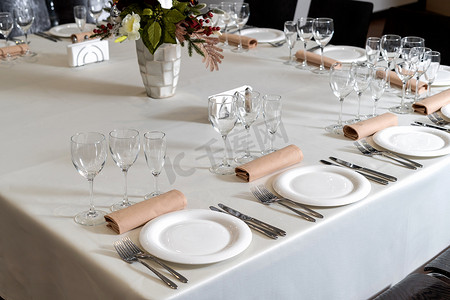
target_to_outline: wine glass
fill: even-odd
[[[358,108],[356,118],[352,122],[358,122],[364,117],[360,114],[361,98],[363,93],[369,86],[370,82],[372,78],[372,72],[369,64],[365,62],[359,62],[357,63],[353,63],[354,73],[355,78],[354,89],[357,94],[358,98]]]
[[[0,12],[0,32],[5,38],[5,46],[8,46],[8,37],[13,28],[13,19],[11,13],[7,12]]]
[[[14,9],[14,14],[16,25],[23,31],[25,39],[25,44],[28,45],[28,32],[34,20],[34,13],[31,7],[25,7],[27,6],[19,8]],[[35,53],[28,51],[25,54],[25,56],[32,56],[36,55]]]
[[[311,70],[315,73],[320,74],[328,73],[324,66],[323,57],[323,51],[324,47],[328,44],[332,37],[334,33],[334,26],[333,19],[329,18],[316,18],[313,22],[312,27],[313,31],[313,35],[316,42],[320,47],[321,51],[321,63],[319,68]]]
[[[209,120],[214,128],[221,136],[224,142],[224,155],[221,163],[212,166],[209,170],[213,173],[223,175],[227,175],[234,174],[234,166],[229,163],[227,157],[226,152],[227,145],[226,140],[229,133],[235,126],[238,118],[237,107],[236,102],[238,98],[234,95],[216,95],[208,98],[208,112]]]
[[[88,6],[90,14],[95,20],[95,24],[97,25],[98,24],[98,20],[102,13],[104,4],[104,0],[88,0]]]
[[[342,122],[342,116],[343,102],[345,98],[353,91],[353,87],[355,83],[355,70],[352,64],[348,63],[342,63],[338,62],[333,64],[330,69],[329,82],[331,88],[335,96],[339,98],[340,106],[339,117],[337,123],[328,126],[324,129],[328,132],[338,134],[342,134],[343,125]]]
[[[122,171],[124,175],[124,189],[123,200],[119,202],[112,205],[111,208],[112,211],[116,211],[134,204],[134,202],[129,201],[127,191],[127,173],[129,169],[135,162],[139,154],[140,146],[139,131],[132,129],[117,129],[109,132],[109,148],[113,159],[116,164]]]
[[[144,199],[149,199],[153,197],[161,194],[158,182],[158,178],[161,172],[165,162],[166,152],[166,133],[159,131],[149,131],[144,134],[144,152],[147,164],[150,169],[152,174],[154,177],[154,192],[145,195]]]
[[[400,53],[401,45],[401,37],[397,35],[389,34],[381,36],[380,45],[381,52],[383,59],[387,62],[388,66],[388,79],[386,85],[386,91],[393,91],[390,85],[390,76],[389,72],[392,68],[392,63],[395,59],[399,57]]]
[[[246,163],[256,158],[250,154],[249,145],[250,127],[255,121],[258,117],[261,110],[262,104],[262,99],[259,92],[255,91],[251,91],[250,89],[246,89],[245,94],[238,97],[236,102],[237,106],[238,113],[238,117],[241,122],[246,130],[245,152],[244,155],[235,159],[240,164]]]
[[[380,55],[380,40],[382,40],[378,37],[368,37],[366,41],[365,50],[367,61],[373,65],[376,65],[379,57]]]
[[[409,54],[411,49],[415,47],[424,47],[425,45],[425,41],[423,38],[414,36],[409,36],[401,38],[402,54],[403,58],[409,59]],[[407,88],[405,96],[407,98],[414,98],[414,96],[411,92],[411,81],[412,80],[408,81]]]
[[[238,27],[239,37],[239,44],[236,49],[232,49],[233,52],[239,53],[248,51],[248,49],[244,49],[242,46],[241,34],[241,30],[247,22],[249,18],[250,14],[250,10],[249,5],[248,3],[234,3],[232,12],[231,16],[232,20],[236,23]]]
[[[298,19],[297,24],[297,34],[301,41],[303,42],[304,58],[302,63],[296,66],[297,68],[302,69],[309,69],[309,67],[307,63],[307,59],[306,52],[307,42],[312,39],[313,35],[312,26],[314,19],[315,18],[302,17]]]
[[[286,21],[284,24],[284,29],[285,37],[289,50],[289,60],[283,63],[288,65],[292,65],[296,64],[296,63],[292,54],[292,50],[296,42],[297,38],[297,26],[296,22],[292,21]]]
[[[388,70],[386,67],[382,66],[373,66],[371,69],[372,73],[371,71],[372,78],[369,85],[371,93],[371,96],[374,102],[373,111],[371,117],[374,117],[378,115],[377,112],[377,104],[384,92],[388,74]]]
[[[276,150],[273,145],[275,135],[278,129],[281,122],[281,107],[282,109],[281,100],[281,96],[272,94],[267,94],[263,96],[263,114],[265,123],[269,136],[269,147],[262,152],[263,155],[271,153]]]
[[[233,3],[229,2],[221,2],[220,7],[224,13],[223,12],[222,19],[223,23],[225,24],[224,33],[227,34],[228,32],[228,28],[230,24],[232,21],[231,17],[233,10]],[[226,34],[224,44],[220,47],[227,49],[229,49],[233,47],[229,45],[228,41],[228,37]]]
[[[411,59],[415,62],[417,66],[417,70],[415,75],[416,83],[416,87],[415,91],[414,102],[417,102],[419,97],[419,92],[418,94],[419,86],[419,81],[420,77],[424,74],[430,65],[431,61],[431,57],[430,55],[431,49],[426,47],[416,47],[412,48],[410,53]]]
[[[413,109],[409,106],[405,104],[405,100],[406,86],[407,82],[414,76],[417,70],[417,64],[412,61],[412,60],[401,58],[395,62],[395,71],[398,76],[402,82],[402,97],[400,106],[392,107],[388,110],[398,114],[405,114],[413,112]]]
[[[440,52],[436,51],[431,51],[429,55],[430,55],[430,65],[429,67],[424,74],[425,80],[426,80],[428,85],[427,88],[427,97],[431,97],[431,87],[436,77],[438,71],[440,67]]]
[[[78,6],[74,6],[74,16],[75,22],[81,33],[82,32],[83,32],[85,27],[86,21],[86,7],[82,5],[76,5]]]
[[[92,226],[101,224],[105,222],[104,216],[108,213],[95,209],[93,198],[93,182],[95,177],[103,168],[106,161],[107,153],[107,146],[105,137],[103,134],[95,132],[88,132],[86,133],[77,133],[71,137],[71,158],[73,164],[79,173],[81,175],[88,180],[90,192],[90,207],[88,211],[84,211],[78,214],[74,218],[75,222],[82,225]]]

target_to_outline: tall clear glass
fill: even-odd
[[[356,62],[358,63],[353,63],[354,73],[355,78],[354,89],[357,94],[358,98],[358,107],[356,116],[353,122],[357,122],[364,118],[361,114],[361,97],[363,93],[369,86],[370,82],[372,78],[372,71],[370,67],[373,66],[366,62]]]
[[[414,36],[406,36],[401,39],[402,54],[402,58],[409,59],[409,54],[411,49],[415,47],[424,47],[425,45],[425,39],[420,37]],[[411,92],[411,80],[409,80],[407,84],[407,88],[406,90],[405,97],[409,99],[413,99],[415,98],[415,94]]]
[[[25,43],[28,44],[28,32],[34,20],[34,13],[32,8],[30,7],[22,7],[14,9],[15,24],[16,22],[17,27],[21,29],[24,34],[25,38]]]
[[[76,24],[80,31],[81,32],[83,32],[85,27],[87,15],[86,14],[86,7],[83,5],[76,5],[78,6],[74,6],[73,10],[74,14],[74,19]]]
[[[90,15],[95,19],[95,24],[98,25],[98,20],[100,17],[103,11],[104,4],[104,0],[88,0],[88,6]]]
[[[13,18],[11,13],[7,12],[0,12],[0,32],[3,36],[5,39],[5,46],[8,46],[8,37],[13,28]]]
[[[286,21],[284,24],[284,31],[285,37],[289,50],[289,58],[288,60],[284,62],[284,64],[291,65],[295,65],[296,63],[292,54],[292,50],[295,45],[297,38],[297,26],[296,22],[292,21]]]
[[[372,115],[369,117],[374,117],[378,115],[377,110],[377,106],[378,102],[381,98],[385,90],[386,80],[387,82],[388,71],[386,67],[382,66],[374,66],[371,68],[371,72],[372,78],[369,85],[370,90],[372,99],[374,102]]]
[[[429,97],[432,95],[431,91],[431,87],[436,77],[438,71],[440,67],[440,56],[441,58],[440,52],[436,51],[431,51],[430,54],[430,65],[428,69],[426,71],[424,75],[426,81],[428,86],[427,87],[427,97]]]
[[[394,60],[400,56],[401,42],[401,37],[398,35],[389,34],[381,36],[380,46],[381,52],[383,59],[387,62],[388,66],[388,71],[392,70],[392,64]],[[386,91],[392,92],[393,90],[390,85],[390,75],[388,72],[388,79],[386,85]]]
[[[233,52],[235,52],[239,53],[248,51],[249,50],[242,47],[241,30],[244,27],[248,20],[250,15],[250,11],[249,4],[247,3],[234,3],[233,10],[231,16],[232,20],[235,22],[238,27],[239,37],[239,44],[236,49],[232,49]]]
[[[263,114],[265,123],[269,136],[269,147],[264,150],[261,154],[268,154],[273,152],[277,150],[274,146],[274,141],[275,135],[278,129],[281,122],[282,106],[281,99],[281,95],[267,94],[263,96]]]
[[[324,68],[323,55],[324,47],[329,43],[334,33],[334,24],[333,19],[329,18],[316,18],[313,22],[313,34],[315,42],[320,46],[321,52],[321,62],[320,67],[311,71],[318,74],[323,74],[328,73],[328,70]]]
[[[233,12],[234,4],[231,2],[221,2],[220,5],[220,9],[224,12],[221,19],[222,21],[225,25],[224,30],[223,30],[225,34],[228,34],[228,30],[230,25],[233,21],[231,17],[231,16]],[[225,49],[229,49],[233,47],[228,43],[228,36],[226,35],[225,41],[221,47]]]
[[[413,108],[405,103],[406,85],[409,80],[414,76],[417,70],[417,64],[410,60],[401,58],[396,60],[395,65],[395,71],[398,76],[402,82],[402,97],[401,102],[399,106],[389,108],[389,111],[399,114],[405,114],[413,112]]]
[[[417,102],[419,99],[419,92],[418,94],[419,86],[419,80],[422,75],[426,72],[429,67],[431,63],[431,49],[426,47],[414,47],[413,49],[412,47],[410,54],[411,58],[417,65],[417,70],[415,75],[416,83],[414,102]]]
[[[372,65],[376,65],[378,61],[378,59],[380,55],[380,44],[381,38],[377,37],[368,37],[366,41],[365,48],[365,50],[367,62],[371,63]]]
[[[154,191],[144,196],[146,200],[161,194],[159,186],[158,179],[164,165],[166,156],[166,133],[159,131],[149,131],[144,134],[144,152],[147,164],[154,178]]]
[[[307,59],[306,52],[307,42],[311,40],[313,36],[313,31],[312,26],[314,19],[315,18],[302,17],[297,20],[297,34],[300,39],[303,43],[304,57],[302,63],[296,66],[297,68],[306,70],[310,69],[310,68],[307,63]]]

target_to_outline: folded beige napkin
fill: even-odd
[[[177,190],[172,190],[159,196],[140,202],[128,207],[111,213],[105,216],[107,222],[107,226],[114,230],[116,232],[120,234],[143,225],[152,219],[166,213],[183,209],[186,207],[187,201],[183,193]]]
[[[321,64],[321,55],[319,54],[308,51],[306,51],[306,54],[307,62],[318,66]],[[329,57],[324,56],[323,59],[325,68],[330,68],[334,63],[338,62],[338,61]],[[295,54],[295,56],[298,60],[303,61],[304,59],[304,55],[305,51],[303,50],[298,50]]]
[[[415,111],[419,113],[428,115],[441,109],[445,105],[450,103],[450,89],[441,92],[437,94],[427,98],[419,101],[413,104],[412,106]]]
[[[428,86],[425,82],[419,81],[417,85],[417,79],[411,79],[411,89],[414,93],[417,87],[418,89],[418,93],[420,94],[427,91],[428,87]],[[402,82],[400,78],[398,76],[395,71],[390,71],[390,81],[391,85],[393,85],[402,88]]]
[[[8,53],[10,56],[14,56],[24,54],[29,50],[28,45],[24,44],[18,44],[20,45],[9,46],[0,48],[0,57],[6,57]]]
[[[343,129],[345,136],[351,139],[356,140],[369,136],[373,134],[382,129],[389,127],[398,125],[398,117],[391,113],[384,113],[384,114],[365,120],[356,123],[351,125],[345,125]]]
[[[297,163],[301,162],[303,158],[303,153],[297,146],[293,145],[289,145],[279,150],[256,159],[252,161],[237,167],[235,170],[237,176],[243,179],[248,182],[255,180],[269,174]]]
[[[226,40],[227,35],[228,37],[228,41],[229,45],[235,46],[239,45],[240,40],[239,39],[239,35],[235,34],[223,34],[219,36],[220,43],[221,42],[225,42]],[[256,39],[249,37],[245,36],[241,36],[242,44],[243,48],[251,49],[256,47],[258,43]]]
[[[94,34],[93,31],[88,31],[90,32],[83,32],[75,34],[72,34],[71,37],[72,43],[77,43],[92,39],[89,37]]]

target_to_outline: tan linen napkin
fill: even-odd
[[[301,162],[303,158],[303,153],[297,146],[293,145],[289,145],[279,150],[256,159],[252,161],[237,167],[235,170],[237,176],[243,179],[248,182],[255,180],[269,174],[297,163]]]
[[[373,134],[382,129],[389,127],[398,125],[398,117],[391,113],[384,113],[384,114],[365,120],[355,123],[351,125],[345,125],[343,129],[345,136],[351,139],[356,140],[369,136]]]
[[[306,54],[307,62],[318,66],[321,64],[321,55],[319,54],[308,51],[306,51]],[[326,68],[330,68],[334,63],[338,62],[338,61],[329,57],[324,56],[323,58],[324,62],[324,67]],[[299,60],[302,61],[304,60],[304,55],[305,51],[303,50],[299,50],[295,53],[295,57]]]
[[[187,201],[183,193],[177,190],[172,190],[159,196],[140,202],[128,207],[111,213],[105,216],[107,222],[107,226],[114,230],[117,233],[121,234],[145,224],[150,220],[156,217],[166,213],[183,209],[186,207]]]
[[[28,45],[24,44],[18,44],[20,45],[9,46],[0,48],[0,57],[6,57],[8,53],[10,56],[14,56],[24,54],[28,51],[29,48]]]
[[[427,98],[419,101],[413,104],[412,106],[415,111],[419,113],[428,115],[441,109],[445,105],[450,103],[450,89],[441,92],[437,94]]]
[[[427,91],[428,87],[428,86],[425,82],[419,81],[418,85],[416,79],[411,79],[411,89],[414,93],[416,89],[418,86],[418,93],[420,94]],[[390,81],[391,85],[398,86],[396,87],[402,88],[402,82],[400,78],[398,76],[395,71],[390,71]]]
[[[83,42],[87,40],[94,39],[89,37],[95,33],[92,31],[88,31],[90,32],[83,32],[71,35],[71,39],[72,43],[76,43]]]
[[[223,34],[219,36],[220,43],[221,42],[225,42],[226,40],[227,35],[228,37],[228,41],[229,45],[235,46],[239,45],[239,35],[235,34]],[[252,49],[256,47],[258,43],[256,39],[249,37],[245,36],[241,36],[243,48]]]

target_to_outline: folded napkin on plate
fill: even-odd
[[[86,41],[87,40],[94,39],[96,38],[91,38],[89,37],[95,33],[92,31],[88,31],[90,32],[83,32],[71,35],[71,39],[72,43],[77,43]]]
[[[413,104],[412,106],[414,110],[415,111],[419,113],[428,115],[439,110],[444,106],[449,103],[450,103],[450,89],[446,90],[425,99],[419,101]]]
[[[239,45],[240,41],[240,39],[239,35],[233,34],[223,34],[219,36],[219,38],[220,42],[224,42],[226,41],[226,37],[228,37],[228,41],[229,45],[235,46]],[[241,39],[243,48],[251,49],[256,47],[258,43],[256,39],[249,37],[245,36],[241,36]]]
[[[24,54],[29,50],[28,45],[24,44],[18,44],[20,45],[9,46],[0,48],[0,57],[5,57],[9,54],[10,56],[14,56]]]
[[[306,54],[307,62],[318,66],[321,64],[321,55],[319,54],[308,51],[306,51]],[[335,63],[338,62],[338,61],[329,57],[324,56],[323,59],[324,63],[324,67],[329,68]],[[303,50],[299,50],[295,53],[295,57],[299,60],[303,61],[304,59],[305,51]]]
[[[425,82],[419,81],[418,85],[416,79],[412,79],[410,80],[411,84],[411,89],[414,93],[417,87],[418,89],[418,93],[420,94],[427,91],[428,87],[428,86]],[[391,85],[393,85],[402,88],[402,82],[400,78],[398,76],[395,71],[390,71],[390,81]],[[380,76],[380,77],[384,75],[384,74]]]
[[[116,232],[120,234],[143,225],[153,218],[169,212],[180,210],[185,208],[187,201],[183,193],[177,190],[172,190],[159,196],[140,202],[128,207],[111,213],[105,216],[107,222],[107,226],[114,230]]]
[[[384,114],[365,120],[355,123],[351,125],[345,125],[343,129],[344,135],[350,139],[357,140],[371,135],[382,129],[389,127],[398,125],[398,117],[391,113],[384,113]]]
[[[240,166],[235,169],[236,175],[241,178],[248,182],[255,180],[269,174],[297,163],[301,162],[303,158],[303,153],[296,145],[290,145],[286,147],[261,157]]]

